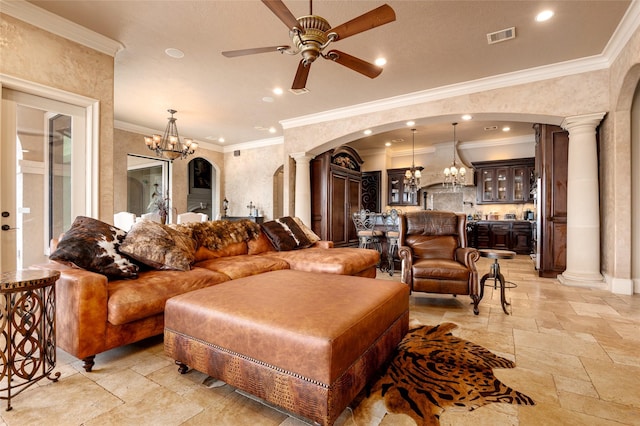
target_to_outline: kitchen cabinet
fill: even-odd
[[[405,191],[404,178],[406,172],[409,168],[400,168],[396,169],[387,169],[388,185],[388,205],[393,206],[418,206],[419,204],[418,193],[414,194],[408,191]],[[422,171],[424,167],[416,167],[416,169]]]
[[[311,173],[311,229],[324,240],[333,241],[335,246],[357,246],[358,238],[351,215],[361,209],[362,172],[360,170],[362,160],[356,151],[349,147],[343,146],[316,156],[310,163]]]
[[[468,222],[467,231],[467,238],[469,246],[480,249],[497,249],[514,251],[519,254],[528,254],[532,253],[533,229],[532,223],[528,221],[524,221],[499,220],[497,221],[474,221]]]
[[[476,172],[477,194],[477,204],[510,204],[527,203],[532,201],[530,190],[534,182],[535,162],[535,158],[524,158],[520,159],[480,162],[476,162],[472,164]]]

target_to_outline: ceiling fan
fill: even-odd
[[[289,29],[289,34],[294,46],[276,46],[227,51],[221,53],[226,57],[234,57],[261,53],[276,52],[285,53],[293,55],[300,53],[302,57],[299,64],[292,86],[292,90],[301,90],[305,88],[311,65],[319,56],[331,60],[373,79],[382,72],[382,68],[346,53],[333,49],[325,53],[323,52],[331,43],[388,23],[395,20],[395,12],[389,5],[385,4],[334,28],[323,18],[312,13],[312,0],[310,0],[310,14],[296,19],[284,3],[280,0],[261,0]]]

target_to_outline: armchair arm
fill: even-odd
[[[480,257],[479,251],[474,248],[467,247],[463,248],[457,248],[455,252],[455,260],[460,263],[463,264],[471,270],[476,272],[476,263]]]
[[[411,290],[413,289],[412,266],[413,260],[412,251],[409,246],[399,246],[398,251],[398,255],[402,262],[401,281],[402,282],[409,285]]]
[[[81,359],[94,355],[104,350],[106,336],[108,295],[107,286],[108,281],[106,276],[81,269],[72,268],[55,262],[32,266],[32,268],[43,269],[52,269],[60,271],[61,275],[55,285],[56,299],[56,342],[58,346],[67,352]]]

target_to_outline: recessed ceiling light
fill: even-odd
[[[537,15],[536,16],[535,20],[538,22],[543,22],[548,20],[552,17],[554,16],[554,12],[550,10],[546,10],[541,12]]]
[[[270,127],[269,130],[270,133],[276,133],[276,128],[274,127]]]
[[[366,135],[370,135],[372,132],[372,130],[368,129],[367,129],[362,132]]]
[[[508,126],[504,126],[502,129],[503,132],[507,132],[510,131],[510,127]]]
[[[273,93],[277,95],[282,95],[284,91],[283,90],[282,88],[278,87],[277,87],[273,89]]]
[[[390,142],[386,142],[385,145],[386,146],[388,147],[392,145],[392,143]]]
[[[381,67],[384,66],[387,62],[388,61],[384,58],[382,57],[380,57],[376,59],[374,63],[376,63],[374,64]]]
[[[464,120],[467,121],[472,119],[473,118],[470,114],[466,114],[461,117],[463,121]]]
[[[220,137],[219,139],[218,137],[218,142],[222,143],[226,142],[225,141],[224,137]]]
[[[413,121],[407,121],[406,124],[408,126],[414,126],[415,124],[415,122]]]
[[[181,51],[181,50],[174,48],[167,48],[165,51],[166,55],[176,59],[180,59],[184,57],[184,52]]]
[[[274,98],[267,96],[266,96],[262,98],[262,101],[267,103],[271,103],[274,102]]]

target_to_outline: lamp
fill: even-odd
[[[157,156],[166,158],[172,161],[178,158],[185,158],[189,155],[193,154],[199,145],[191,139],[184,138],[184,144],[180,139],[176,125],[174,115],[177,111],[169,108],[168,112],[172,115],[168,119],[169,121],[162,136],[155,134],[151,137],[146,136],[144,139],[148,149],[155,151]]]
[[[459,168],[456,167],[456,146],[457,142],[456,137],[456,127],[458,123],[452,123],[453,127],[453,161],[451,166],[444,169],[444,175],[443,186],[450,187],[455,190],[457,188],[461,187],[465,182],[466,170],[464,166],[462,166]]]
[[[415,167],[415,136],[416,128],[411,129],[412,133],[412,165],[410,169],[406,170],[403,183],[404,183],[404,192],[411,193],[412,197],[416,194],[418,189],[420,185],[421,173],[420,169]]]

